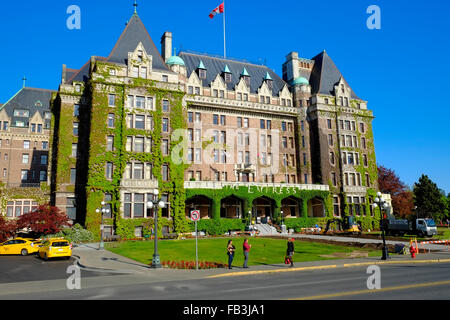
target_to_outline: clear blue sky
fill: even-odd
[[[281,76],[281,66],[289,52],[296,51],[303,57],[312,58],[325,48],[358,96],[368,101],[376,117],[374,124],[375,143],[378,163],[394,170],[404,182],[411,186],[416,182],[422,173],[427,174],[442,189],[450,193],[450,148],[448,124],[450,117],[450,66],[449,59],[450,39],[449,24],[450,2],[441,0],[416,1],[396,0],[349,0],[345,1],[261,0],[227,0],[227,46],[228,56],[255,62],[264,62]],[[88,1],[84,0],[1,1],[0,20],[3,28],[0,34],[2,70],[0,82],[0,101],[4,103],[21,88],[23,75],[27,77],[27,86],[54,89],[58,88],[63,63],[72,68],[80,68],[92,55],[107,56],[118,39],[133,11],[132,0],[109,1],[103,0]],[[166,30],[174,33],[174,47],[221,55],[223,51],[222,16],[217,16],[212,20],[207,16],[222,0],[166,1],[139,0],[138,12],[158,48],[161,36]],[[67,6],[77,4],[81,9],[81,30],[70,31],[66,28]],[[366,9],[374,4],[381,8],[382,30],[368,30]]]

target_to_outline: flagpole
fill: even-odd
[[[226,60],[226,18],[225,14],[226,10],[225,5],[225,0],[223,2],[224,6],[223,19],[223,24],[224,40],[224,57]]]

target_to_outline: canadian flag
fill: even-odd
[[[211,12],[209,16],[212,20],[216,14],[224,13],[224,3],[223,3],[220,5]]]

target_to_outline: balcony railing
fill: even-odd
[[[185,181],[185,189],[222,189],[226,187],[233,188],[245,187],[272,188],[291,188],[301,190],[308,190],[329,191],[329,185],[296,184],[282,183],[266,183],[244,182],[231,182],[209,181]]]

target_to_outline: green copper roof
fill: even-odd
[[[269,73],[270,72],[267,72],[265,77],[264,80],[273,80]]]
[[[241,76],[250,76],[246,68],[244,66],[243,72],[242,70]]]
[[[297,78],[293,81],[293,85],[309,85],[309,81],[305,78],[303,77],[299,77]]]
[[[200,60],[200,62],[197,68],[200,69],[205,69],[206,71],[206,68],[203,62],[203,61]]]
[[[231,73],[230,69],[229,69],[228,65],[225,65],[223,72],[226,73]]]
[[[173,56],[169,58],[166,64],[169,65],[178,65],[185,66],[185,63],[183,59],[177,56]]]

